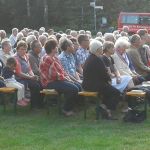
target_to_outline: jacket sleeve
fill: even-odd
[[[136,67],[144,71],[149,72],[150,72],[150,68],[145,65],[144,64],[142,61],[142,60],[139,53],[137,52],[133,53],[131,53],[131,57],[132,61],[135,65]]]

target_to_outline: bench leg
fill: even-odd
[[[50,106],[49,107],[50,104],[48,99],[50,98],[46,95],[44,97],[44,101],[46,105],[47,114],[49,115],[50,111],[49,109],[51,108],[49,108]]]
[[[148,101],[146,96],[144,106],[145,115],[145,119],[147,119],[147,101]]]
[[[62,112],[61,107],[61,97],[60,93],[57,97],[58,109],[59,114],[60,116]]]
[[[98,97],[97,96],[96,105],[96,120],[99,120],[100,111],[99,107],[100,105],[100,101]]]
[[[16,115],[17,111],[17,99],[18,99],[17,95],[17,91],[15,91],[14,96],[14,112]]]
[[[3,109],[4,112],[6,112],[6,98],[5,94],[2,93],[1,95],[2,97]]]
[[[88,97],[84,97],[84,118],[86,121],[87,114],[86,116],[87,111],[87,107]]]

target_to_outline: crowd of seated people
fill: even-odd
[[[146,29],[141,29],[130,37],[126,28],[122,31],[117,30],[112,33],[105,33],[104,35],[100,32],[96,33],[96,37],[92,36],[91,32],[83,30],[77,31],[69,29],[64,32],[60,31],[56,32],[52,29],[47,30],[42,26],[38,31],[26,28],[20,30],[14,27],[9,38],[5,30],[0,30],[0,83],[0,87],[14,87],[18,89],[18,105],[23,106],[28,105],[29,101],[25,94],[27,90],[30,90],[31,95],[30,100],[32,108],[41,108],[44,106],[43,97],[40,93],[41,90],[45,88],[50,89],[54,89],[60,93],[64,93],[65,101],[62,111],[67,117],[73,114],[75,104],[79,98],[77,93],[82,90],[99,92],[103,97],[102,104],[100,108],[103,118],[110,119],[112,118],[112,111],[116,109],[118,104],[124,98],[122,97],[127,89],[134,87],[136,85],[140,84],[144,81],[150,80],[150,36]]]

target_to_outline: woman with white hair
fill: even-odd
[[[92,40],[90,43],[89,47],[90,51],[90,55],[89,56],[85,62],[83,69],[83,81],[82,85],[84,90],[89,91],[99,92],[100,96],[101,94],[103,98],[102,100],[102,104],[100,107],[102,118],[107,119],[114,119],[112,116],[111,110],[115,110],[118,103],[122,98],[120,91],[115,88],[111,85],[111,79],[109,75],[101,57],[99,57],[103,54],[103,50],[102,43],[96,40]]]
[[[126,48],[127,50],[130,46],[130,43],[124,38],[119,38],[116,42],[114,46],[115,48],[115,52],[113,56],[112,56],[114,60],[114,64],[115,63],[118,70],[121,75],[127,75],[132,77],[135,84],[139,84],[146,79],[144,79],[144,78],[137,73],[136,72],[134,67],[132,63],[132,61],[130,57],[126,52]]]
[[[113,56],[112,56],[116,65],[116,66],[119,71],[121,75],[127,75],[134,76],[135,72],[134,71],[133,65],[132,65],[130,60],[129,62],[129,57],[127,56],[126,49],[128,49],[130,45],[130,43],[126,40],[122,38],[119,38],[116,42],[114,46],[115,48],[115,52]]]

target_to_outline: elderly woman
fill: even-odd
[[[102,103],[104,103],[99,107],[101,108],[102,118],[108,119],[112,119],[112,115],[111,110],[115,110],[118,103],[122,98],[121,95],[120,91],[115,88],[111,85],[111,79],[109,75],[101,57],[99,57],[103,54],[102,43],[96,40],[92,40],[90,43],[89,47],[90,51],[90,55],[89,56],[85,62],[83,69],[83,81],[82,85],[85,91],[95,91],[100,93],[103,97]]]
[[[6,31],[4,30],[0,30],[0,42],[2,42],[2,40],[6,38]]]
[[[104,51],[103,58],[102,56],[105,65],[112,80],[112,86],[113,86],[119,90],[121,92],[122,92],[126,89],[128,88],[132,88],[134,85],[133,80],[132,82],[132,77],[130,76],[124,75],[120,75],[120,74],[117,68],[116,67],[116,66],[112,57],[110,56],[114,54],[114,43],[109,41],[105,41],[107,42],[104,42],[103,47],[103,53]]]
[[[12,48],[12,47],[9,39],[7,38],[6,38],[2,40],[2,45],[1,43],[2,49],[1,51],[0,49],[0,58],[4,64],[5,65],[6,65],[7,59],[15,54],[13,53]]]
[[[56,40],[57,39],[50,39],[48,40],[45,45],[46,54],[42,57],[40,64],[40,76],[41,82],[44,88],[53,89],[54,89],[61,93],[64,93],[65,99],[65,103],[63,109],[63,113],[67,116],[69,116],[73,114],[73,104],[78,97],[77,98],[78,93],[80,90],[80,88],[73,82],[65,71],[56,55],[58,52],[58,44]]]
[[[114,46],[115,46],[115,52],[112,57],[113,57],[114,61],[114,63],[115,63],[118,70],[121,75],[127,75],[132,77],[135,84],[139,84],[143,81],[146,80],[136,72],[131,60],[130,55],[129,56],[126,52],[126,50],[129,48],[130,44],[125,38],[119,38],[116,42]]]
[[[38,82],[38,77],[35,75],[34,74],[31,68],[29,61],[29,59],[26,53],[27,51],[27,45],[25,41],[19,41],[17,45],[17,49],[16,47],[17,52],[15,56],[17,62],[16,71],[15,69],[16,75],[16,77],[17,81],[25,85],[26,88],[28,86],[30,90],[31,94],[31,104],[32,108],[41,108],[43,104],[42,102],[42,98],[40,94],[41,87],[39,81]]]

